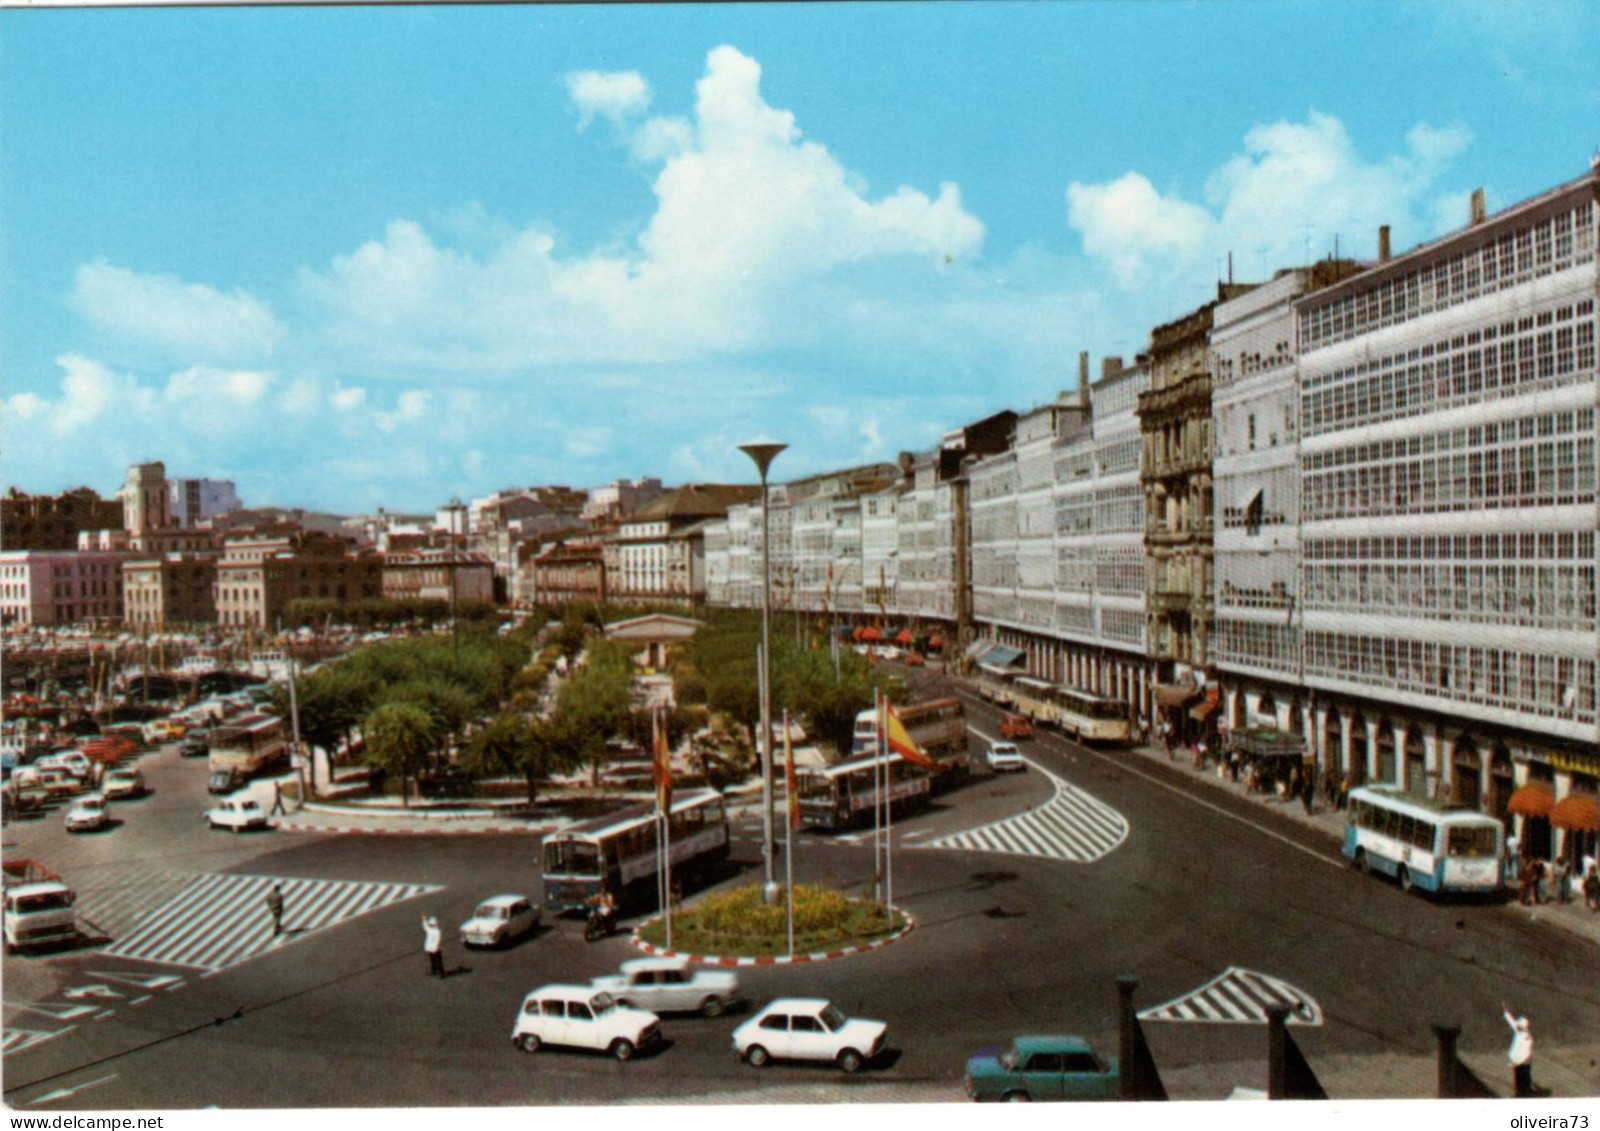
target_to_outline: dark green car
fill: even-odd
[[[968,1061],[964,1084],[968,1096],[975,1101],[1013,1101],[1116,1100],[1119,1088],[1119,1068],[1117,1058],[1103,1058],[1095,1054],[1088,1042],[1079,1036],[1018,1036],[1007,1049],[982,1049]]]

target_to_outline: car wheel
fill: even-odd
[[[863,1058],[859,1052],[853,1049],[845,1049],[837,1057],[839,1068],[848,1073],[853,1073],[859,1071],[863,1064]]]
[[[1356,870],[1363,875],[1370,875],[1371,869],[1370,863],[1364,849],[1358,849],[1354,857],[1353,863]]]
[[[618,1038],[611,1046],[609,1052],[619,1061],[626,1061],[632,1058],[635,1050],[634,1044],[626,1039]]]
[[[761,1068],[769,1064],[771,1057],[767,1050],[762,1045],[752,1045],[746,1050],[745,1057],[746,1062],[754,1067]]]
[[[535,1034],[527,1033],[519,1036],[516,1041],[517,1047],[526,1053],[536,1053],[541,1045],[541,1039]]]
[[[208,821],[208,825],[211,830],[214,831],[219,827],[215,821]]]
[[[1005,1102],[1014,1103],[1024,1103],[1031,1102],[1031,1097],[1028,1093],[1020,1091],[1013,1091],[1008,1093],[1003,1097]]]
[[[714,996],[709,996],[702,1002],[701,1011],[705,1017],[712,1018],[719,1016],[723,1013],[726,1007],[722,999]]]
[[[1409,893],[1414,891],[1414,884],[1412,876],[1409,870],[1406,866],[1400,865],[1397,871],[1397,878],[1400,889],[1405,892]]]

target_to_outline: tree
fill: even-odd
[[[365,760],[389,776],[399,777],[403,804],[409,805],[408,780],[418,775],[426,767],[431,752],[437,744],[439,735],[434,717],[423,707],[412,703],[389,701],[375,708],[364,720],[362,730],[365,737]]]

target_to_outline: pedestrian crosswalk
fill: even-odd
[[[196,872],[132,863],[116,863],[96,869],[91,880],[78,890],[77,908],[80,920],[86,930],[113,939],[129,933],[152,912],[170,900],[195,879]]]
[[[112,956],[216,971],[379,908],[440,890],[437,885],[305,879],[235,874],[206,874],[190,877],[181,889],[103,952]],[[265,896],[277,883],[284,899],[283,930],[275,935]]]
[[[1287,1024],[1319,1026],[1323,1023],[1323,1013],[1318,1003],[1308,994],[1284,980],[1239,967],[1230,967],[1219,976],[1180,997],[1138,1013],[1139,1020],[1235,1024],[1266,1024],[1268,1005],[1280,1004],[1288,1007]]]
[[[960,849],[1052,858],[1086,864],[1100,859],[1119,847],[1130,831],[1126,819],[1115,809],[1051,773],[1035,768],[1052,783],[1053,795],[1047,802],[1026,812],[975,828],[915,843],[916,848]]]

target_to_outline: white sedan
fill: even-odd
[[[108,772],[102,784],[102,792],[107,799],[123,799],[141,797],[145,791],[144,780],[139,770],[130,768],[118,768]]]
[[[883,1051],[886,1039],[887,1024],[881,1021],[849,1018],[825,999],[775,999],[733,1032],[733,1047],[742,1060],[755,1067],[765,1066],[774,1058],[833,1062],[846,1072],[855,1072]]]
[[[69,808],[64,817],[65,830],[70,833],[94,831],[107,827],[110,821],[104,799],[95,793],[82,797]]]
[[[621,1004],[645,1008],[655,1013],[678,1012],[698,1012],[708,1017],[717,1017],[738,1000],[738,979],[731,971],[694,967],[685,956],[636,958],[621,964],[619,974],[594,978],[591,984],[610,993]]]
[[[483,900],[475,909],[471,917],[460,926],[460,941],[465,946],[495,947],[507,944],[513,940],[534,930],[539,923],[540,913],[527,896],[514,894],[502,894]]]
[[[205,818],[212,829],[227,828],[237,833],[249,829],[269,827],[268,814],[257,801],[243,798],[227,798],[205,813]]]
[[[530,992],[524,999],[511,1035],[512,1042],[524,1052],[533,1053],[545,1045],[560,1045],[607,1052],[619,1061],[629,1060],[638,1049],[647,1048],[661,1040],[660,1019],[651,1012],[621,1006],[606,992],[594,988],[568,985],[548,985]]]
[[[986,763],[991,770],[996,772],[1025,770],[1026,762],[1015,744],[1007,742],[998,742],[990,745],[986,754]]]

